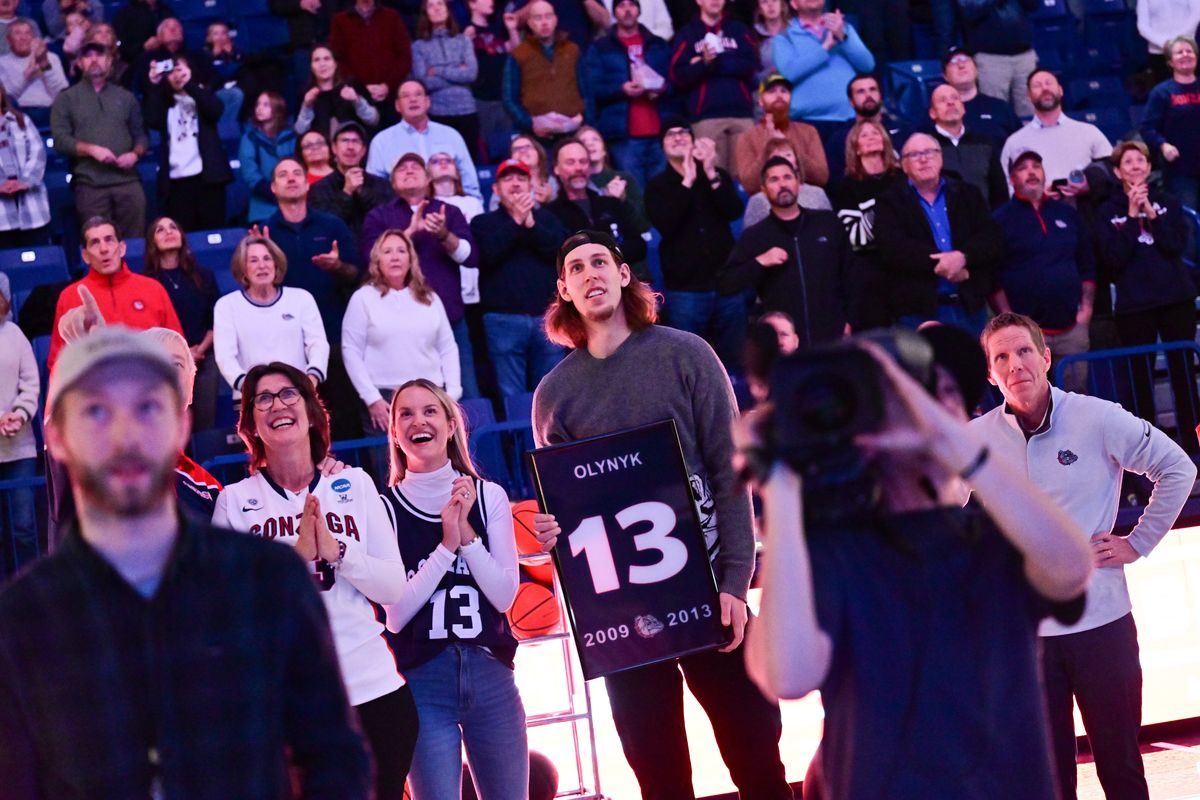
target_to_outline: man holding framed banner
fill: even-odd
[[[558,466],[547,460],[572,449],[559,447],[538,456],[538,477],[545,491],[553,471],[556,484],[575,482],[575,502],[561,511],[570,536],[556,555],[564,577],[584,572],[567,590],[573,618],[601,619],[599,610],[629,617],[627,633],[618,622],[591,630],[593,646],[581,643],[581,658],[594,675],[604,675],[617,730],[645,800],[694,798],[683,714],[682,676],[709,716],[721,754],[743,799],[774,800],[792,797],[779,755],[780,712],[748,679],[740,647],[748,620],[745,599],[753,569],[754,543],[748,494],[736,486],[731,428],[737,410],[727,375],[712,349],[700,337],[656,325],[655,299],[648,287],[633,277],[613,238],[605,233],[582,231],[565,240],[558,253],[558,294],[546,315],[546,334],[553,341],[575,348],[537,387],[533,411],[534,436],[539,446],[579,443],[580,449]],[[539,540],[550,551],[563,531],[557,518],[547,513],[536,518]],[[674,510],[672,484],[682,483],[685,471],[696,512]],[[698,557],[701,544],[686,529],[697,521],[715,574],[716,607],[711,607],[714,578]],[[717,622],[723,627],[725,646],[713,649]],[[670,633],[645,635],[663,624]],[[713,614],[705,617],[705,596]],[[679,454],[686,468],[677,472]]]

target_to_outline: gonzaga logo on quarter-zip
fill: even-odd
[[[1069,466],[1077,461],[1078,461],[1078,456],[1068,449],[1058,451],[1057,459],[1060,464],[1064,466]]]

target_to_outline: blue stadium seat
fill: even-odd
[[[187,234],[187,240],[198,262],[212,271],[216,279],[219,291],[223,295],[241,288],[233,277],[229,267],[231,257],[238,244],[246,234],[245,228],[228,228],[216,230],[195,232]]]
[[[271,14],[267,0],[238,0],[236,3],[236,10],[239,15],[244,16],[266,16]]]
[[[1126,0],[1084,0],[1083,4],[1085,17],[1089,16],[1108,15],[1121,15],[1129,13],[1129,7]]]
[[[460,401],[468,431],[472,431],[483,426],[496,423],[495,413],[491,401],[485,398],[475,398]]]
[[[1116,142],[1126,137],[1130,130],[1131,124],[1127,108],[1107,107],[1109,108],[1099,108],[1072,115],[1076,118],[1094,125],[1100,129],[1111,142]]]
[[[490,167],[481,167],[477,169],[477,176],[479,181],[483,204],[486,209],[490,201],[490,197],[493,190],[494,180],[494,170]]]
[[[243,51],[249,53],[286,47],[290,41],[290,37],[286,21],[279,17],[271,15],[253,15],[241,17],[238,26],[239,37],[238,42]]]
[[[48,385],[48,360],[52,336],[48,335],[33,338],[31,343],[37,364],[39,372],[41,391],[41,400],[44,401],[45,396]]]
[[[523,394],[507,396],[504,399],[505,419],[509,421],[522,420],[531,420],[532,410],[533,393],[523,393]]]
[[[935,87],[943,82],[940,61],[930,61],[902,61],[892,62],[888,65],[887,80],[887,89],[892,109],[901,116],[913,120],[927,119],[929,95]]]
[[[1059,72],[1067,65],[1071,53],[1075,50],[1078,39],[1075,22],[1071,20],[1058,20],[1035,21],[1032,26],[1032,41],[1038,57],[1039,65],[1054,72]]]
[[[1088,78],[1100,76],[1121,75],[1125,60],[1118,42],[1101,41],[1093,45],[1078,42],[1067,63],[1067,69],[1072,76],[1078,78]]]
[[[140,273],[144,272],[145,260],[145,247],[146,241],[142,238],[129,238],[124,240],[126,247],[126,252],[125,259],[129,267],[133,272]]]
[[[1028,14],[1028,19],[1041,21],[1046,20],[1060,20],[1065,19],[1069,20],[1074,18],[1066,0],[1041,0],[1037,9]]]
[[[172,0],[171,8],[177,18],[184,22],[194,20],[209,20],[227,17],[229,11],[224,0]]]
[[[220,427],[194,433],[191,439],[191,457],[198,463],[202,463],[218,456],[234,454],[244,452],[244,445],[236,431],[236,427]]]
[[[1095,109],[1113,107],[1127,109],[1130,104],[1130,98],[1120,78],[1113,76],[1094,76],[1069,81],[1066,92],[1068,108],[1073,110],[1078,109]]]
[[[48,161],[43,181],[47,188],[51,213],[50,233],[56,237],[63,233],[65,221],[69,215],[66,211],[67,207],[73,211],[73,195],[70,189],[70,172],[65,163],[55,163]]]
[[[1194,278],[1200,267],[1200,214],[1195,210],[1184,206],[1183,210],[1185,219],[1189,222],[1189,239],[1190,247],[1184,258],[1185,263],[1193,273]]]
[[[57,246],[40,246],[42,247],[18,248],[0,251],[0,271],[8,277],[12,296],[12,311],[14,318],[18,318],[22,305],[34,288],[43,284],[60,283],[70,280],[68,264],[62,248]]]

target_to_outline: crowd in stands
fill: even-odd
[[[279,359],[309,375],[331,410],[336,440],[380,429],[390,392],[408,379],[428,378],[456,399],[530,392],[566,352],[546,338],[541,318],[557,291],[553,254],[569,233],[590,227],[613,234],[635,274],[661,292],[663,321],[705,337],[735,376],[748,322],[766,312],[786,313],[802,347],[823,344],[854,330],[937,319],[978,334],[991,313],[1013,310],[1037,319],[1056,358],[1102,347],[1194,338],[1197,287],[1185,263],[1195,243],[1186,219],[1200,187],[1200,94],[1196,74],[1200,4],[1141,0],[1122,17],[1146,37],[1123,67],[1127,86],[1153,74],[1136,125],[1106,132],[1077,114],[1063,68],[1039,63],[1034,0],[895,0],[882,4],[827,0],[532,0],[498,8],[493,0],[267,0],[279,41],[262,46],[231,18],[209,19],[184,0],[136,0],[106,6],[97,0],[0,1],[0,249],[77,243],[89,272],[81,281],[113,322],[180,329],[199,367],[193,410],[198,430],[218,423],[253,365]],[[0,478],[24,474],[32,412],[26,362],[7,347],[0,363]],[[940,58],[941,80],[925,84],[925,109],[895,108],[889,69],[911,57]],[[205,263],[188,248],[187,233],[232,227],[248,230],[229,263]],[[58,335],[44,296],[0,326],[0,339]],[[112,234],[75,240],[80,221],[111,218]],[[77,285],[55,287],[58,315],[81,302]],[[145,237],[140,276],[123,259],[127,243]],[[1080,36],[1090,0],[1063,11]],[[69,172],[69,194],[49,192],[52,176]]]

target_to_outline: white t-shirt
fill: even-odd
[[[349,468],[333,476],[317,476],[307,489],[295,494],[273,482],[264,471],[225,487],[217,501],[212,521],[217,526],[257,535],[295,547],[300,517],[309,492],[317,497],[330,534],[347,547],[339,568],[319,562],[309,564],[328,613],[335,647],[350,703],[356,706],[394,691],[404,685],[383,635],[384,626],[377,619],[371,602],[394,603],[403,601],[408,593],[405,570],[386,509],[370,476],[359,468]]]
[[[329,357],[329,344],[317,305],[312,295],[303,289],[282,286],[279,296],[270,304],[260,305],[251,301],[242,290],[220,297],[214,308],[214,357],[223,377],[234,390],[234,397],[239,398],[242,379],[252,366],[279,360],[324,381]]]
[[[199,123],[196,100],[186,93],[179,93],[174,96],[175,102],[167,111],[167,134],[169,138],[168,154],[169,162],[169,177],[174,180],[199,175],[203,168],[198,141]]]
[[[342,352],[347,372],[359,395],[367,406],[381,398],[380,388],[394,389],[414,378],[425,378],[445,388],[452,398],[459,399],[462,394],[459,354],[451,326],[441,300],[432,292],[429,306],[418,302],[409,289],[391,290],[384,294],[375,286],[367,285],[360,288],[352,295],[343,319],[342,336]]]

